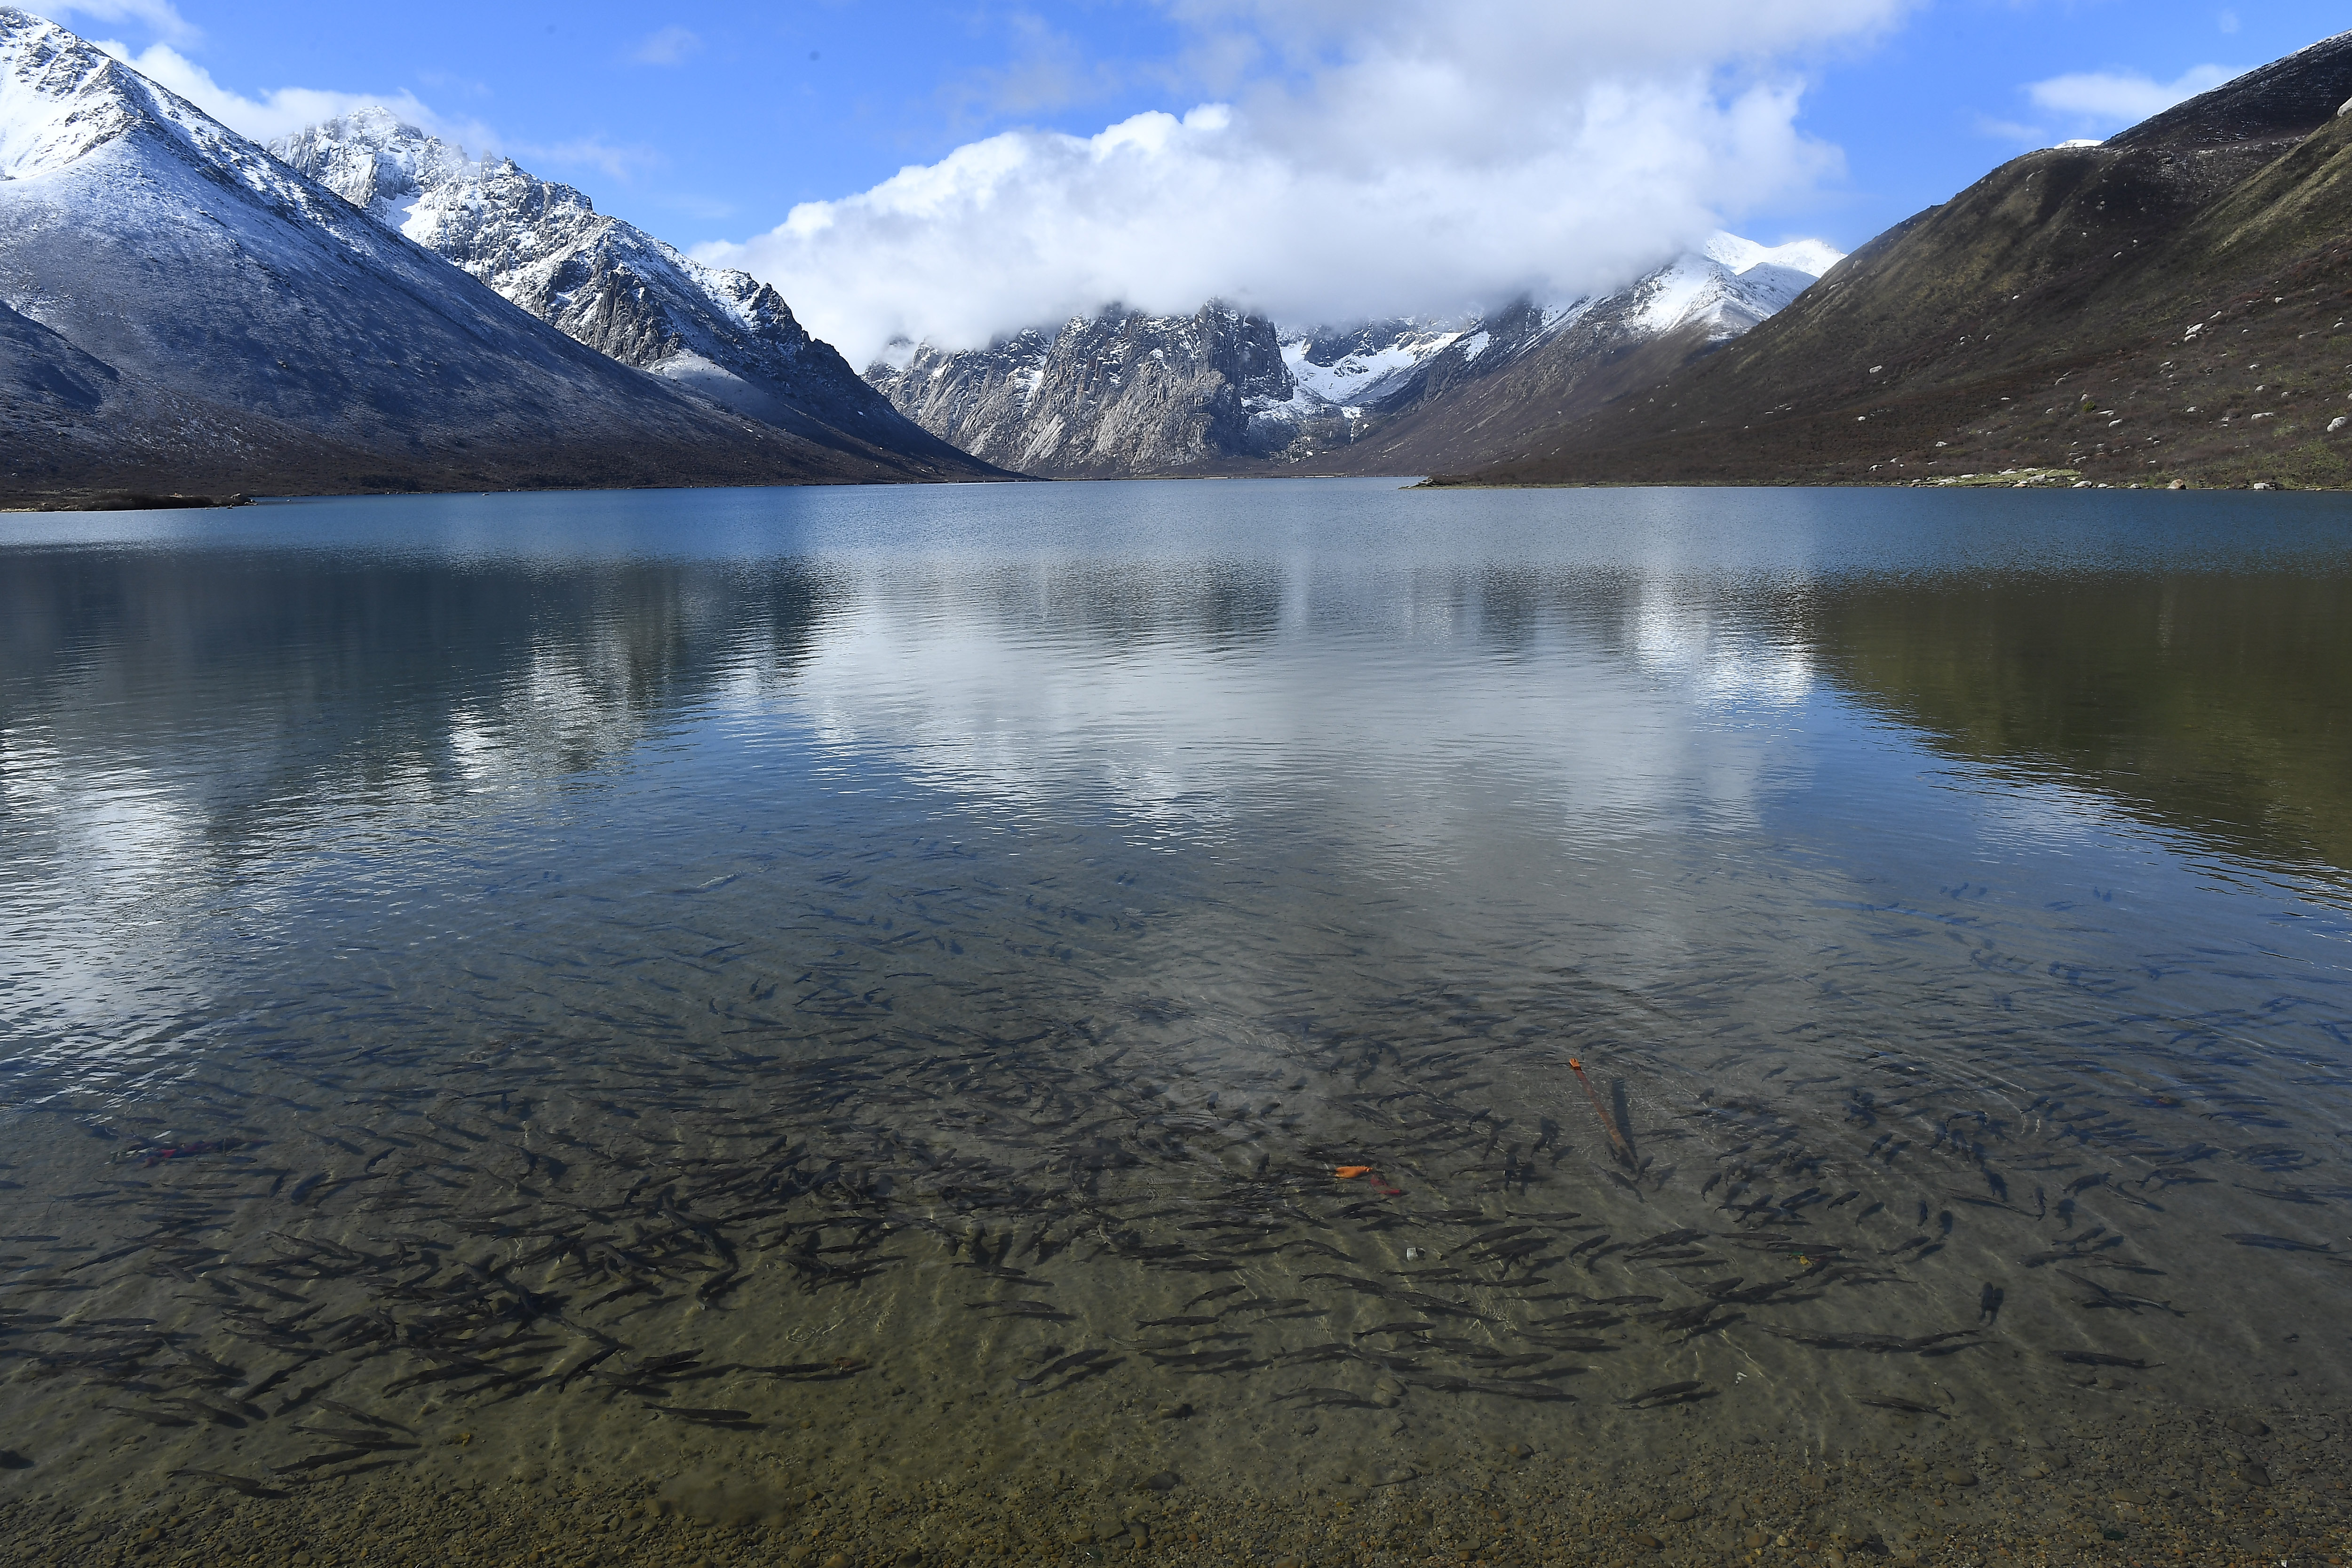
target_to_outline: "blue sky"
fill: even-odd
[[[1381,127],[1429,142],[1454,138],[1487,68],[1498,79],[1484,137],[1565,135],[1546,115],[1559,99],[1608,92],[1612,69],[1651,83],[1708,73],[1708,128],[1686,148],[1653,147],[1612,185],[1591,139],[1491,187],[1491,213],[1573,197],[1564,227],[1498,236],[1495,266],[1465,275],[1465,292],[1491,291],[1524,273],[1537,288],[1580,288],[1703,208],[1766,242],[1816,234],[1847,249],[2031,146],[2117,130],[2163,93],[2279,57],[2352,21],[2316,0],[1654,0],[1641,8],[1548,0],[1454,0],[1441,35],[1407,0],[1090,0],[635,5],[412,0],[399,7],[329,7],[274,0],[90,0],[50,14],[152,62],[160,44],[248,122],[262,129],[345,95],[395,100],[475,143],[490,141],[664,237],[791,275],[803,291],[826,295],[850,270],[887,271],[906,258],[837,243],[829,258],[759,240],[801,203],[838,202],[1007,132],[1045,131],[1090,138],[1140,113],[1237,101],[1251,125],[1263,198],[1286,212],[1314,205],[1265,165],[1351,168],[1314,209],[1318,232],[1348,226],[1346,190],[1380,189],[1385,215],[1364,237],[1376,258],[1281,237],[1276,255],[1313,252],[1312,266],[1364,273],[1363,301],[1437,287],[1442,257],[1390,266],[1411,188],[1359,165],[1385,157]],[[1057,289],[1252,288],[1202,268],[1130,282],[1108,264]],[[1423,121],[1384,100],[1421,91],[1415,51],[1452,60],[1459,82],[1433,87]],[[1665,86],[1625,136],[1658,140],[1697,110]],[[1459,249],[1475,208],[1432,212],[1421,227]],[[1045,233],[1030,223],[1019,246],[1119,247],[1098,235]],[[1484,142],[1459,153],[1471,184],[1508,155]],[[995,243],[985,227],[940,233],[940,248]],[[1003,283],[967,315],[1023,309]],[[1107,199],[1048,182],[1046,205]],[[1379,72],[1347,69],[1361,51],[1386,51]],[[1623,246],[1562,239],[1622,227]],[[1538,254],[1548,245],[1577,258],[1552,268]],[[1267,285],[1279,304],[1312,284]],[[1180,243],[1154,229],[1136,253]],[[1045,142],[992,143],[1026,158]]]

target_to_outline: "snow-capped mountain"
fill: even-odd
[[[811,439],[852,450],[879,448],[949,472],[978,472],[962,455],[906,419],[861,379],[831,346],[807,334],[777,290],[741,271],[708,268],[625,221],[600,214],[580,190],[532,176],[507,157],[475,159],[379,107],[322,123],[269,144],[272,153],[385,225],[446,258],[514,303],[593,349]]]
[[[896,344],[866,374],[897,408],[934,434],[1003,466],[1054,476],[1349,467],[1402,420],[1439,421],[1468,388],[1542,359],[1548,380],[1571,382],[1646,343],[1675,343],[1694,353],[1742,334],[1786,306],[1843,257],[1815,239],[1770,247],[1719,232],[1700,250],[1681,256],[1617,292],[1545,304],[1525,298],[1489,313],[1279,331],[1267,319],[1213,304],[1189,317],[1152,317],[1116,307],[1097,316],[1012,334],[983,349],[949,353],[932,345]]]
[[[311,490],[907,477],[754,423],[580,346],[67,30],[18,9],[0,7],[0,304],[10,365],[0,380],[0,487],[20,494],[94,489]]]
[[[1473,313],[1451,320],[1395,319],[1343,329],[1317,329],[1286,335],[1281,345],[1285,362],[1297,388],[1324,404],[1360,409],[1376,405],[1402,385],[1423,362],[1477,328],[1480,317]]]
[[[1630,342],[1687,332],[1710,346],[1742,334],[1782,309],[1843,257],[1817,239],[1769,247],[1718,231],[1700,251],[1683,254],[1620,291],[1543,304],[1523,298],[1488,315],[1433,331],[1408,322],[1381,329],[1378,352],[1370,356],[1352,348],[1314,381],[1301,373],[1301,383],[1364,416],[1394,417],[1464,380],[1493,375],[1549,344],[1575,338],[1592,347],[1622,348]],[[1338,335],[1328,332],[1295,334],[1285,343],[1286,357],[1307,368],[1323,359]],[[1357,363],[1378,364],[1382,372],[1351,397],[1329,397],[1324,384],[1343,394],[1350,389],[1335,373]]]

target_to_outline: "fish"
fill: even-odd
[[[2061,1275],[2094,1291],[2094,1298],[2080,1304],[2093,1310],[2109,1309],[2121,1310],[2135,1315],[2143,1307],[2159,1310],[2184,1318],[2187,1313],[2172,1307],[2168,1302],[2126,1295],[2082,1276],[2060,1269]]]
[[[1575,1395],[1538,1381],[1490,1380],[1473,1380],[1466,1387],[1469,1392],[1538,1402],[1573,1402]]]
[[[2061,1362],[2081,1365],[2117,1367],[2138,1371],[2149,1370],[2151,1364],[2143,1360],[2092,1352],[2071,1351],[2057,1352]]]
[[[750,1411],[667,1406],[649,1404],[646,1408],[659,1414],[670,1415],[698,1424],[729,1426],[741,1426],[754,1425]]]
[[[1482,1322],[1492,1322],[1496,1321],[1466,1306],[1419,1292],[1401,1290],[1392,1293],[1395,1299],[1427,1312],[1441,1316],[1466,1319]]]
[[[1080,1351],[1062,1356],[1026,1377],[1018,1377],[1013,1380],[1017,1387],[1034,1387],[1055,1376],[1081,1369],[1102,1370],[1096,1364],[1113,1353],[1108,1349],[1097,1348]]]
[[[351,1449],[310,1456],[285,1464],[271,1467],[274,1474],[294,1474],[324,1468],[369,1456],[371,1449]]]
[[[381,1429],[413,1433],[413,1429],[396,1422],[362,1411],[335,1401],[323,1399],[319,1402],[322,1407],[344,1416]]]
[[[2242,1246],[2261,1248],[2315,1253],[2327,1253],[2333,1251],[2329,1244],[2315,1244],[2256,1233],[2224,1233],[2226,1238]]]
[[[1373,1402],[1344,1389],[1311,1386],[1286,1392],[1274,1396],[1275,1403],[1304,1401],[1311,1407],[1347,1407],[1375,1408]]]
[[[110,1412],[131,1415],[164,1427],[189,1427],[195,1424],[193,1420],[159,1412],[122,1406],[106,1405],[100,1407]]]
[[[394,1436],[380,1431],[357,1430],[314,1427],[298,1427],[294,1430],[303,1436],[314,1436],[368,1450],[413,1450],[421,1447],[421,1444]]]
[[[968,1303],[969,1309],[987,1310],[997,1316],[1066,1321],[1071,1320],[1072,1314],[1061,1310],[1050,1303],[1032,1300],[1006,1300]]]
[[[1686,1380],[1654,1387],[1621,1399],[1617,1403],[1622,1407],[1654,1408],[1668,1405],[1690,1402],[1711,1395],[1705,1384],[1698,1380]]]
[[[1935,1407],[1907,1400],[1888,1397],[1860,1396],[1858,1402],[1864,1405],[1916,1415],[1933,1415],[1940,1419],[1949,1419],[1947,1413]]]
[[[1979,1307],[1980,1322],[1989,1325],[1996,1323],[2005,1298],[2004,1290],[1990,1282],[1985,1282],[1980,1292]]]
[[[1909,1338],[1877,1334],[1840,1335],[1767,1327],[1765,1332],[1817,1349],[1858,1350],[1874,1353],[1951,1353],[1938,1348],[1957,1340],[1973,1339],[1984,1331],[1979,1329],[1966,1329]],[[1955,1349],[1971,1348],[1961,1345]]]
[[[290,1495],[286,1491],[249,1479],[203,1468],[184,1468],[172,1470],[169,1474],[175,1478],[184,1477],[209,1481],[230,1489],[248,1497],[266,1500],[281,1499]]]

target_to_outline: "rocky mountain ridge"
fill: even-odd
[[[530,174],[508,157],[478,159],[377,107],[324,122],[269,144],[270,153],[390,227],[441,256],[514,303],[593,349],[824,446],[914,462],[936,477],[970,477],[986,470],[903,417],[858,377],[835,349],[807,333],[776,289],[742,271],[709,268],[623,220],[599,214],[584,193]]]
[[[1524,298],[1495,312],[1280,331],[1269,319],[1215,301],[1187,317],[1155,316],[1117,306],[1059,326],[1012,333],[983,349],[958,351],[899,342],[866,370],[866,379],[908,417],[942,438],[1008,468],[1053,477],[1119,477],[1151,474],[1409,470],[1414,450],[1393,437],[1424,426],[1447,426],[1446,409],[1533,361],[1581,374],[1644,344],[1670,342],[1693,353],[1740,335],[1784,307],[1840,258],[1817,240],[1771,249],[1720,233],[1703,250],[1678,258],[1618,292],[1546,306]]]

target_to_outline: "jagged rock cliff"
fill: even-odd
[[[573,187],[536,178],[507,158],[478,159],[378,108],[328,121],[270,145],[273,154],[575,340],[622,363],[651,372],[757,418],[831,447],[905,459],[930,474],[964,477],[985,469],[902,416],[859,378],[834,348],[807,333],[777,290],[743,272],[704,266],[626,222],[597,213],[589,198]]]
[[[1272,327],[1266,321],[1213,302],[1191,316],[1152,316],[1115,307],[1095,317],[1075,319],[1056,331],[1017,332],[982,350],[956,353],[903,344],[868,371],[868,378],[902,413],[939,437],[1003,468],[1043,476],[1098,478],[1205,471],[1277,452],[1293,439],[1290,426],[1269,413],[1286,407],[1297,394]]]

